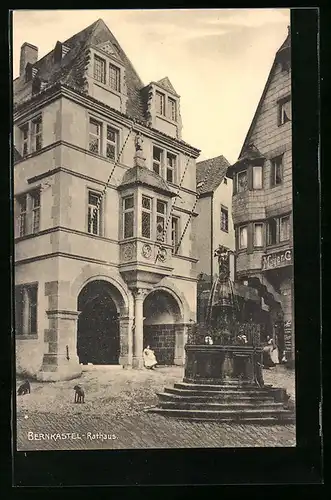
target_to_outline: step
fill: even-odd
[[[293,413],[285,409],[281,409],[249,410],[198,410],[200,409],[191,410],[156,408],[147,410],[149,411],[147,412],[160,414],[164,416],[183,418],[202,418],[206,420],[228,421],[229,422],[240,420],[245,421],[251,419],[258,421],[267,418],[281,421],[288,420],[293,421],[294,419]]]
[[[218,411],[229,410],[233,411],[242,410],[254,410],[258,409],[258,411],[268,410],[272,410],[285,409],[283,403],[277,403],[273,402],[267,403],[238,403],[217,403],[213,402],[203,404],[203,403],[176,401],[161,401],[159,405],[162,408],[176,409],[183,410],[209,410]]]
[[[231,382],[226,382],[222,384],[192,383],[187,382],[175,383],[174,386],[175,388],[184,389],[201,390],[205,391],[206,390],[214,390],[212,391],[225,390],[267,390],[273,388],[273,386],[269,384],[266,384],[262,387],[258,387],[257,385],[250,383],[242,383],[238,384],[238,383],[234,381],[229,381]]]
[[[157,395],[161,401],[164,400],[174,401],[193,402],[201,403],[206,402],[206,403],[214,401],[225,401],[223,402],[233,401],[248,402],[246,403],[254,402],[254,404],[258,404],[268,402],[273,403],[275,399],[271,396],[246,396],[242,397],[237,395],[236,396],[216,393],[208,396],[202,395],[197,395],[177,394],[164,392],[162,393],[157,393]]]
[[[279,417],[262,417],[239,419],[223,418],[221,419],[217,417],[211,417],[207,418],[203,417],[185,416],[176,416],[177,420],[201,423],[209,422],[233,424],[234,425],[238,424],[266,426],[271,425],[295,425],[295,417],[291,415]],[[160,414],[165,417],[169,417],[169,415],[164,415],[161,410]]]
[[[222,395],[227,395],[236,397],[255,396],[259,397],[262,396],[270,396],[269,390],[265,389],[256,389],[254,390],[250,389],[246,390],[242,389],[236,390],[230,389],[222,390],[224,389],[212,390],[205,390],[181,389],[173,387],[175,388],[165,388],[165,391],[172,394],[198,396],[202,393],[206,396],[211,395],[217,394]]]

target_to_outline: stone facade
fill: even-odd
[[[291,85],[290,33],[284,43],[277,53],[267,82],[259,104],[246,138],[238,162],[230,168],[234,183],[233,206],[233,219],[236,235],[236,275],[238,279],[258,289],[270,316],[270,327],[268,332],[276,337],[286,352],[286,359],[294,361],[293,271],[292,204]],[[246,179],[246,186],[242,184],[242,178]]]
[[[15,288],[17,292],[16,337],[17,372],[45,380],[69,379],[78,376],[82,371],[77,348],[84,330],[86,346],[95,333],[100,349],[107,350],[107,325],[101,323],[101,315],[107,316],[108,306],[116,312],[109,334],[119,339],[118,365],[141,368],[144,343],[144,303],[147,296],[156,291],[171,301],[173,307],[167,311],[173,319],[172,336],[155,323],[148,326],[156,346],[169,341],[174,352],[172,363],[184,364],[184,338],[185,324],[196,321],[196,259],[193,253],[191,211],[196,195],[195,160],[200,152],[178,138],[180,133],[165,134],[163,130],[136,119],[137,97],[132,91],[133,85],[140,86],[139,79],[133,75],[134,70],[119,47],[119,65],[125,84],[113,97],[106,82],[97,93],[91,58],[96,54],[116,64],[114,38],[102,21],[97,21],[95,28],[100,45],[86,42],[80,64],[82,91],[71,85],[54,82],[52,52],[35,65],[45,80],[48,71],[49,82],[44,91],[33,95],[31,81],[26,81],[22,61],[21,75],[14,83],[14,145],[20,156],[14,166],[15,216]],[[139,179],[124,191],[120,187],[126,173],[138,165],[158,178],[152,185],[147,174],[142,185]],[[177,217],[181,232],[190,217],[190,222],[177,255],[173,253],[171,217]],[[63,75],[71,57],[77,67],[80,54],[72,38],[64,44],[66,51],[62,53]],[[124,235],[125,216],[124,200],[132,194],[134,201],[131,235]],[[150,235],[143,234],[143,197],[152,200],[149,213]],[[163,151],[162,170],[158,174],[153,171],[153,150],[156,146]],[[86,317],[84,304],[94,300],[100,316]],[[181,204],[173,197],[187,163],[191,163],[180,189]],[[173,178],[166,171],[166,152],[175,158]],[[156,239],[157,225],[167,221],[162,244]],[[158,214],[159,201],[163,201],[164,213]],[[90,285],[94,291],[89,297],[86,291]],[[83,32],[75,36],[82,39],[88,35]],[[142,139],[137,150],[137,136]],[[43,60],[47,62],[46,70],[42,65]]]

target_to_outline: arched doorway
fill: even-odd
[[[80,313],[78,320],[77,335],[77,352],[80,363],[86,364],[90,363],[98,365],[110,365],[119,363],[120,346],[119,331],[118,309],[114,299],[114,287],[106,281],[96,280],[87,284],[81,291],[78,297],[78,310]]]
[[[173,365],[175,360],[176,342],[176,331],[183,326],[180,324],[181,318],[181,314],[179,306],[175,298],[169,292],[162,290],[155,290],[145,298],[143,311],[144,313],[144,347],[149,344],[154,351],[160,365]]]

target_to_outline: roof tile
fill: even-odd
[[[210,159],[199,162],[196,165],[196,174],[197,190],[200,195],[209,193],[214,192],[221,183],[226,175],[227,170],[230,164],[226,158],[222,154],[220,156]],[[199,189],[199,183],[204,181],[205,180],[204,184]]]

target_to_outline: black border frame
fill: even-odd
[[[293,195],[295,282],[295,302],[297,393],[297,447],[293,448],[165,450],[17,452],[13,448],[13,486],[83,486],[206,485],[297,484],[316,485],[322,483],[322,452],[320,430],[320,403],[321,399],[320,348],[320,235],[319,231],[321,214],[318,159],[319,155],[319,97],[318,90],[319,74],[317,48],[319,24],[319,14],[317,8],[295,9],[291,12],[293,92]],[[7,180],[3,168],[4,182],[2,186],[4,193],[1,201],[8,198],[8,188],[12,182],[11,175]],[[2,76],[5,85],[1,87],[3,91],[8,83],[10,93],[11,69],[9,68],[9,83],[6,70]],[[13,367],[13,346],[8,337],[8,351],[11,355],[10,366]],[[10,228],[9,254],[12,259],[13,251],[12,231]],[[9,269],[9,286],[11,286],[12,260]],[[11,332],[11,313],[6,331]],[[11,425],[15,440],[15,419]],[[310,488],[305,487],[305,491],[311,496],[312,492]],[[9,107],[9,127],[12,119]],[[11,311],[11,302],[9,293],[9,311]],[[5,94],[4,102],[8,104],[8,98]],[[12,370],[9,386],[14,375]]]

